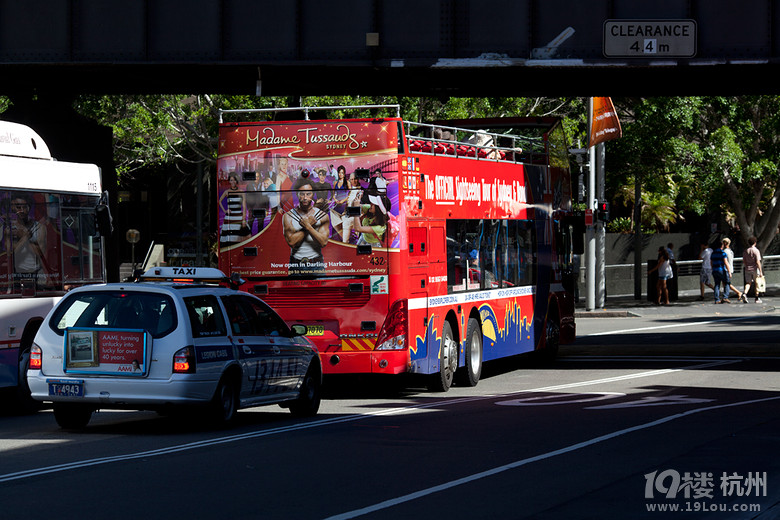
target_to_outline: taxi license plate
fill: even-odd
[[[307,335],[310,336],[323,336],[324,334],[324,326],[318,325],[307,325]]]
[[[83,381],[73,380],[74,381],[64,380],[53,381],[51,379],[48,383],[50,396],[67,397],[84,397],[84,388]]]

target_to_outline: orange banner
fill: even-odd
[[[589,148],[603,142],[615,139],[622,137],[622,131],[620,123],[611,98],[607,97],[594,97],[592,103],[593,108],[591,129],[589,139]]]

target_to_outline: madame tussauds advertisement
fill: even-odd
[[[228,123],[220,126],[217,168],[220,264],[226,270],[245,276],[300,276],[381,274],[387,272],[387,249],[398,247],[398,206],[397,123],[393,121],[353,120],[354,121],[275,123]]]

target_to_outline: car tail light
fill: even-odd
[[[403,299],[395,302],[392,306],[379,333],[376,344],[375,350],[401,350],[406,348],[406,339],[408,331],[408,315],[407,300]]]
[[[194,352],[194,348],[189,346],[179,350],[174,354],[173,361],[173,373],[194,373],[196,366]]]
[[[42,349],[37,345],[33,343],[30,353],[29,365],[29,369],[40,370],[42,367]]]

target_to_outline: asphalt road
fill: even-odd
[[[780,398],[780,356],[775,356],[778,316],[772,311],[753,316],[675,321],[663,316],[580,320],[577,344],[564,347],[557,362],[543,367],[526,358],[488,365],[477,388],[454,388],[445,395],[353,378],[328,381],[328,395],[317,418],[299,422],[277,406],[241,411],[237,425],[229,430],[212,430],[197,423],[148,413],[100,412],[83,433],[60,431],[48,410],[26,417],[0,416],[0,501],[3,518],[147,518],[313,519],[344,518],[493,518],[595,519],[614,518],[780,518]]]

